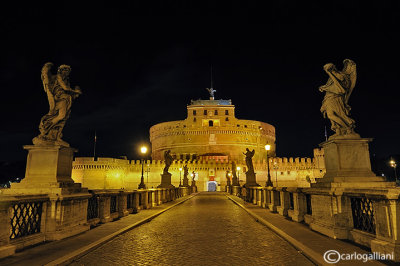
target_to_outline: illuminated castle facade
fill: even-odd
[[[179,186],[183,178],[183,166],[187,165],[190,173],[194,173],[197,187],[199,191],[206,191],[216,187],[218,191],[223,190],[227,183],[227,174],[232,171],[232,160],[240,168],[237,172],[241,185],[245,183],[246,175],[245,152],[247,148],[256,150],[253,160],[257,183],[264,186],[267,179],[267,166],[265,145],[269,144],[271,148],[268,155],[272,180],[274,184],[281,187],[290,186],[306,187],[317,178],[322,177],[325,172],[323,149],[314,149],[314,158],[281,158],[275,157],[275,128],[270,124],[258,121],[237,119],[235,115],[235,107],[230,100],[215,100],[212,96],[209,100],[200,100],[192,101],[187,107],[187,118],[184,120],[167,122],[154,125],[150,129],[150,139],[152,146],[152,160],[144,163],[144,182],[148,188],[157,187],[160,183],[164,166],[163,157],[165,151],[170,150],[175,160],[168,170],[172,175],[171,181],[174,186]],[[141,178],[141,161],[130,161],[125,159],[101,158],[77,157],[73,163],[72,179],[90,189],[137,189]],[[216,184],[210,187],[210,183]]]
[[[170,150],[175,159],[182,160],[191,160],[201,158],[218,159],[218,158],[239,161],[244,159],[243,153],[247,148],[255,150],[255,155],[252,160],[261,160],[266,158],[265,144],[271,145],[270,156],[275,156],[275,127],[267,123],[251,120],[243,120],[235,118],[235,107],[230,100],[192,100],[190,105],[187,106],[187,116],[186,120],[166,122],[155,125],[150,128],[150,140],[152,144],[152,158],[156,160],[162,160],[165,151]]]

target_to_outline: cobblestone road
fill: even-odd
[[[189,200],[167,211],[148,223],[140,226],[114,239],[82,257],[70,265],[314,265],[287,242],[262,225],[256,222],[243,210],[228,199],[223,194],[215,193],[202,193]]]

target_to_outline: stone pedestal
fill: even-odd
[[[41,229],[41,233],[45,233],[45,240],[57,240],[78,234],[89,229],[87,222],[87,216],[88,198],[91,197],[87,188],[82,188],[80,183],[75,183],[71,177],[72,169],[73,154],[76,150],[74,148],[57,145],[42,146],[36,145],[28,145],[23,147],[28,151],[26,170],[25,178],[19,183],[13,183],[10,189],[4,190],[3,195],[8,196],[17,196],[22,198],[29,196],[40,195],[48,197],[47,206],[43,211],[41,219],[45,221],[45,225]]]
[[[232,186],[232,190],[231,194],[237,196],[241,195],[240,194],[241,187],[239,186]]]
[[[246,184],[245,182],[244,187],[248,188],[250,187],[254,187],[259,186],[261,185],[257,184],[256,179],[256,173],[255,173],[252,171],[248,171],[244,174],[246,174]]]
[[[318,179],[317,182],[356,182],[360,180],[364,180],[368,177],[370,181],[384,181],[384,178],[378,177],[371,171],[371,165],[370,161],[369,148],[368,143],[373,139],[361,138],[356,138],[348,139],[340,138],[336,139],[334,138],[320,144],[320,147],[323,147],[324,151],[324,157],[326,169],[326,173],[322,179]]]
[[[189,180],[186,175],[185,177],[184,175],[183,182],[182,186],[185,187],[189,187]]]
[[[164,173],[162,174],[161,175],[161,184],[156,188],[173,188],[176,187],[171,184],[171,176],[173,176],[169,173]]]
[[[9,193],[14,195],[17,194],[44,194],[48,193],[55,194],[64,194],[87,193],[87,189],[83,189],[79,183],[75,183],[71,177],[73,156],[76,149],[59,145],[51,146],[45,146],[27,145],[23,147],[28,151],[26,170],[25,178],[19,183],[12,183]]]

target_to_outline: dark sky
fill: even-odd
[[[97,155],[103,157],[116,157],[126,155],[130,159],[137,158],[137,146],[144,141],[149,142],[149,128],[156,123],[186,119],[186,106],[192,99],[209,98],[206,88],[210,86],[210,68],[212,64],[216,99],[231,99],[236,108],[236,118],[268,122],[276,127],[277,156],[312,157],[312,150],[324,140],[324,127],[329,128],[329,121],[323,119],[320,110],[323,94],[318,91],[318,87],[325,84],[328,77],[321,67],[331,61],[341,70],[343,59],[348,58],[357,62],[357,83],[349,102],[352,108],[352,116],[356,121],[356,132],[366,138],[375,138],[370,146],[371,152],[379,156],[398,154],[400,150],[399,102],[400,76],[399,8],[397,2],[385,2],[371,6],[361,5],[362,1],[355,1],[350,5],[310,6],[306,7],[284,1],[279,5],[264,7],[259,2],[233,1],[228,5],[216,5],[206,0],[204,6],[189,4],[184,1],[165,1],[154,6],[133,4],[119,8],[75,9],[71,7],[50,13],[43,9],[18,9],[2,17],[1,28],[0,86],[2,94],[0,101],[0,161],[24,160],[26,156],[23,145],[31,144],[31,139],[39,134],[38,125],[41,118],[48,110],[47,97],[43,90],[40,75],[41,66],[49,61],[56,65],[65,64],[71,65],[71,86],[79,85],[84,93],[73,103],[71,116],[66,125],[63,139],[79,150],[76,156],[93,156],[94,130],[98,131]]]

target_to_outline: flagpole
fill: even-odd
[[[326,142],[328,139],[326,127],[325,125],[325,134]]]
[[[95,161],[96,159],[96,148],[97,136],[96,131],[95,129],[94,143],[94,157],[93,155],[94,159]]]

